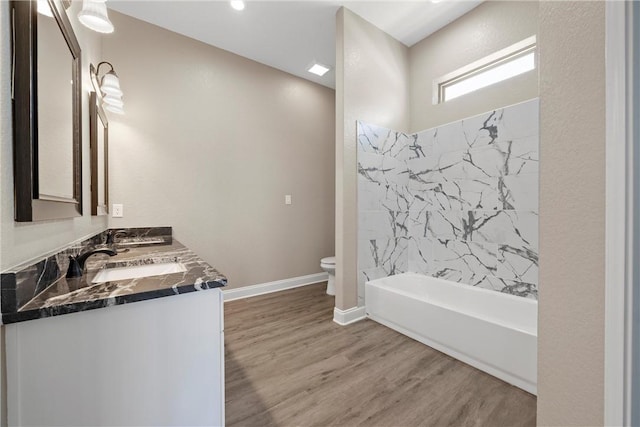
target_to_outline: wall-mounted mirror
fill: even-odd
[[[106,115],[100,104],[95,92],[91,92],[89,108],[90,114],[90,139],[91,161],[91,215],[104,215],[108,214],[109,187],[108,182],[108,123]]]
[[[71,2],[58,0],[34,1],[17,1],[11,2],[13,45],[13,94],[15,216],[16,221],[32,221],[82,216],[81,111],[81,67],[80,46],[67,16],[66,9]]]

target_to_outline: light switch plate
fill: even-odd
[[[120,218],[123,217],[123,204],[113,204],[112,215],[112,217],[116,218]]]
[[[287,205],[291,205],[292,203],[291,195],[285,195],[285,204]]]

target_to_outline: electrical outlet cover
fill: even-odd
[[[113,206],[112,213],[113,211],[112,217],[117,218],[123,217],[123,204],[113,204]]]

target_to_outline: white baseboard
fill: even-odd
[[[337,308],[334,308],[334,322],[342,326],[348,325],[364,319],[366,318],[366,311],[365,307],[355,307],[345,310],[341,310]]]
[[[328,280],[328,274],[325,272],[286,279],[238,288],[223,290],[222,292],[225,302],[271,293],[326,281]]]

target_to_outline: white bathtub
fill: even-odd
[[[533,394],[537,393],[537,301],[460,284],[427,276],[410,273],[406,273],[366,282],[365,287],[367,317],[503,380]]]

